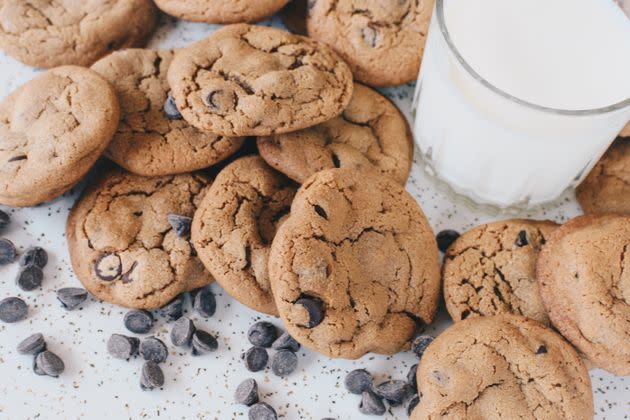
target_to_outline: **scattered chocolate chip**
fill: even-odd
[[[402,403],[411,393],[411,389],[406,381],[398,380],[390,380],[381,383],[375,387],[374,392],[379,396],[387,400],[392,405],[398,405]]]
[[[407,382],[412,389],[417,389],[417,378],[416,376],[417,372],[418,364],[414,364],[409,370],[407,376]]]
[[[40,376],[44,376],[47,374],[38,366],[37,362],[37,358],[35,357],[33,358],[33,362],[32,364],[34,373]]]
[[[49,376],[53,377],[57,377],[65,370],[65,366],[61,358],[60,358],[55,354],[47,350],[41,352],[36,356],[36,360],[35,362],[40,371]]]
[[[527,246],[529,242],[528,243],[527,233],[525,230],[521,230],[518,234],[515,244],[518,247],[522,247]]]
[[[46,350],[46,343],[42,334],[40,333],[35,333],[25,339],[18,344],[17,349],[18,353],[23,354],[37,355],[39,353]]]
[[[460,235],[457,231],[453,230],[442,230],[436,235],[436,239],[438,247],[441,252],[445,253],[451,245]]]
[[[287,376],[293,372],[297,368],[298,360],[297,355],[293,352],[289,350],[281,350],[272,355],[271,360],[271,368],[274,374],[278,376],[283,377]]]
[[[254,346],[249,349],[241,356],[244,361],[246,367],[249,371],[256,372],[263,370],[267,366],[268,360],[268,356],[267,352],[265,348],[259,347]]]
[[[86,300],[88,296],[88,292],[84,288],[68,287],[66,288],[62,288],[57,290],[57,298],[61,303],[64,308],[68,310],[72,310],[76,308]]]
[[[40,247],[37,246],[28,248],[20,257],[19,260],[19,266],[24,266],[35,265],[43,269],[47,265],[48,259],[48,255],[46,251]]]
[[[43,279],[43,272],[41,268],[35,265],[30,265],[19,268],[16,278],[16,283],[21,290],[27,291],[31,291],[36,289],[41,286]]]
[[[186,317],[182,317],[174,322],[170,332],[170,337],[173,345],[181,347],[189,345],[191,341],[195,328],[193,321]]]
[[[99,256],[94,265],[95,273],[101,280],[106,281],[112,281],[120,276],[122,272],[122,264],[120,258],[117,254],[113,253],[104,253]]]
[[[258,393],[258,386],[256,381],[252,378],[248,378],[241,382],[238,386],[235,392],[234,397],[235,401],[239,404],[250,406],[258,402],[259,398]]]
[[[128,360],[133,356],[138,353],[140,341],[137,337],[130,337],[120,334],[112,334],[108,340],[107,345],[107,350],[110,355],[115,358],[119,359]]]
[[[285,332],[273,342],[271,347],[275,350],[289,350],[293,352],[297,352],[300,348],[300,343],[297,342],[289,333]]]
[[[186,216],[170,213],[172,214],[168,214],[167,218],[172,228],[178,237],[187,238],[189,237],[192,220],[192,218]]]
[[[414,394],[410,399],[407,405],[407,412],[408,416],[411,416],[411,414],[420,401],[420,398],[418,394]]]
[[[174,299],[169,303],[164,306],[160,309],[160,313],[172,321],[181,318],[183,315],[184,297],[180,294]]]
[[[167,99],[165,101],[163,108],[164,113],[167,118],[173,120],[178,120],[183,118],[177,107],[174,99],[172,95],[168,95]]]
[[[371,389],[373,383],[373,379],[370,373],[364,369],[357,369],[348,373],[344,381],[344,384],[347,390],[351,393],[359,395],[365,391]]]
[[[15,297],[9,297],[0,301],[0,321],[7,323],[13,323],[22,320],[26,317],[28,310],[26,303],[22,299]]]
[[[162,370],[158,364],[152,361],[146,361],[142,367],[140,385],[142,390],[153,390],[151,389],[162,387],[164,383],[164,375]]]
[[[421,358],[426,349],[433,341],[434,337],[427,335],[419,335],[412,340],[411,346],[411,350],[416,354],[418,358]]]
[[[131,310],[125,314],[124,319],[124,324],[127,329],[132,332],[138,334],[143,334],[148,333],[151,329],[154,323],[154,319],[152,315],[149,311],[143,310]]]
[[[251,344],[255,346],[263,347],[267,348],[271,346],[277,337],[277,332],[276,328],[272,323],[264,321],[260,321],[252,325],[249,329],[247,333],[247,337]]]
[[[0,230],[4,229],[10,222],[10,218],[8,214],[5,212],[1,210],[0,211]]]
[[[537,350],[536,353],[537,354],[542,354],[547,353],[547,349],[544,345],[540,345]]]
[[[248,414],[249,420],[277,420],[277,415],[274,409],[269,405],[263,402],[258,402],[250,407]]]
[[[359,406],[359,410],[362,414],[369,415],[382,415],[385,413],[386,409],[382,399],[373,392],[369,390],[367,390],[362,393],[362,397]]]
[[[17,255],[17,251],[14,245],[10,240],[1,237],[0,242],[0,265],[6,265],[12,263],[15,259]]]
[[[198,355],[216,351],[218,348],[218,342],[216,338],[210,334],[202,330],[197,330],[193,333],[192,342],[192,355]]]
[[[307,312],[309,316],[309,320],[305,326],[305,327],[309,328],[313,328],[321,323],[324,317],[324,313],[323,304],[320,299],[309,297],[303,297],[296,300],[295,304],[303,306]]]
[[[203,317],[208,318],[213,316],[216,311],[216,300],[214,295],[210,288],[206,287],[198,290],[194,297],[193,304],[193,308]]]
[[[144,359],[148,361],[152,361],[159,364],[163,362],[167,359],[168,355],[168,351],[167,347],[163,341],[153,336],[143,339],[139,347],[139,353]]]
[[[371,47],[374,48],[376,47],[378,43],[379,33],[377,29],[371,26],[367,26],[363,28],[362,29],[362,36],[366,44]]]

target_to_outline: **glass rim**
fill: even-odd
[[[438,23],[443,37],[453,54],[466,71],[477,81],[485,87],[496,94],[510,101],[535,110],[558,115],[577,116],[583,116],[607,114],[630,106],[630,97],[614,104],[602,107],[587,109],[570,110],[543,106],[535,103],[524,100],[510,94],[491,83],[474,70],[470,64],[466,61],[457,48],[451,37],[445,21],[444,10],[444,0],[436,0],[436,10]]]

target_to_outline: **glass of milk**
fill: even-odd
[[[579,183],[630,119],[630,20],[622,10],[630,10],[629,0],[436,0],[415,97],[415,139],[431,171],[450,185],[455,191],[470,197],[477,202],[503,207],[525,207],[555,199],[566,189]]]

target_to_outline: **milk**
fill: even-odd
[[[458,191],[479,201],[500,206],[531,205],[551,200],[581,180],[630,118],[630,20],[613,0],[437,0],[418,82],[414,128],[416,140],[431,169]],[[446,41],[441,25],[448,33],[455,48],[461,55],[460,61]]]

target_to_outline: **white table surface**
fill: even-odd
[[[255,320],[266,319],[281,327],[281,320],[251,311],[224,293],[216,284],[212,286],[217,296],[218,308],[215,316],[206,320],[187,310],[198,326],[218,335],[220,347],[216,353],[198,357],[173,349],[168,338],[169,325],[160,316],[152,332],[169,345],[170,354],[163,366],[167,382],[162,389],[144,393],[139,386],[140,358],[124,361],[114,359],[107,354],[106,341],[112,333],[128,334],[122,322],[125,309],[90,298],[79,309],[70,312],[62,309],[56,300],[55,289],[81,285],[70,267],[64,232],[67,213],[83,184],[63,197],[37,207],[17,210],[1,208],[11,214],[12,223],[1,235],[13,241],[21,250],[33,245],[43,246],[49,253],[50,261],[46,268],[43,287],[33,292],[23,292],[14,283],[17,264],[0,268],[0,297],[19,296],[29,304],[29,314],[26,320],[13,324],[0,323],[0,418],[17,419],[46,418],[187,418],[230,419],[247,417],[247,408],[233,403],[233,390],[244,378],[253,377],[259,383],[261,399],[275,407],[280,417],[285,419],[364,418],[357,410],[359,397],[345,392],[343,379],[349,370],[366,367],[379,381],[391,378],[404,379],[410,366],[417,362],[411,351],[389,357],[368,355],[356,361],[332,360],[301,348],[298,369],[286,379],[278,378],[269,371],[249,373],[240,360],[240,353],[249,347],[245,332]],[[426,174],[416,160],[407,188],[422,206],[436,232],[448,228],[462,231],[480,223],[508,217],[456,204],[448,192]],[[591,374],[597,419],[630,419],[630,377],[617,377],[601,370],[592,370]],[[43,332],[51,350],[63,358],[67,368],[60,378],[41,377],[32,373],[32,357],[16,354],[16,345],[22,339],[35,332]],[[163,17],[161,26],[150,43],[150,47],[163,48],[182,47],[210,33],[216,26],[185,22]],[[4,97],[39,72],[0,53],[0,96]],[[581,212],[572,193],[567,193],[553,203],[517,215],[522,217],[548,219],[563,222]],[[409,115],[413,85],[383,90]],[[442,308],[437,320],[426,332],[434,334],[449,326],[448,316]],[[387,419],[406,419],[406,410],[401,407],[388,410]]]

